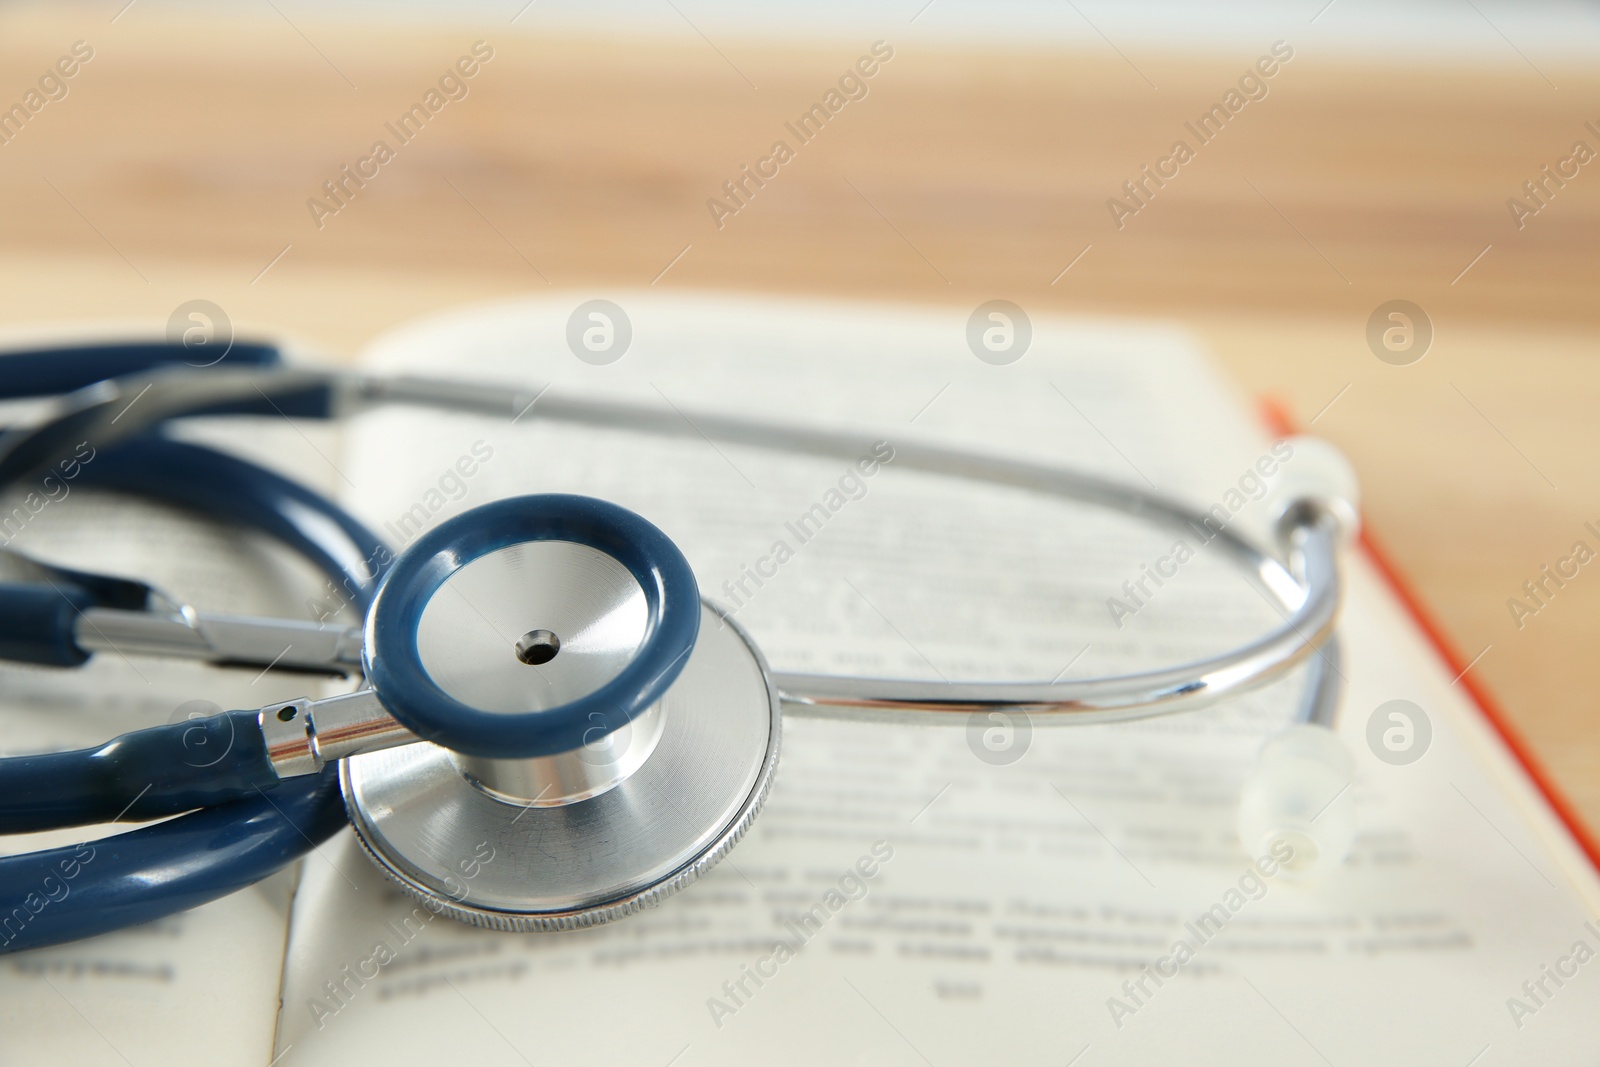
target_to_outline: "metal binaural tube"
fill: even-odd
[[[1288,567],[1227,528],[1215,532],[1213,542],[1242,565],[1248,578],[1285,610],[1285,621],[1262,637],[1230,652],[1178,666],[1123,675],[1048,683],[955,683],[781,673],[774,678],[791,713],[931,721],[947,720],[950,713],[1010,708],[1041,716],[1043,721],[1087,723],[1125,720],[1192,709],[1274,680],[1315,652],[1321,664],[1313,688],[1322,694],[1307,713],[1316,721],[1331,715],[1338,673],[1333,649],[1327,647],[1339,604],[1336,552],[1349,524],[1338,517],[1340,501],[1331,499],[1296,508],[1287,531]],[[626,432],[708,438],[737,445],[829,457],[855,457],[866,439],[860,434],[765,422],[720,414],[663,410],[650,404],[555,395],[516,385],[282,370],[235,374],[207,381],[183,380],[153,417],[174,417],[230,399],[264,380],[278,389],[327,389],[335,412],[390,402],[586,424]],[[895,467],[980,481],[1109,508],[1177,529],[1204,523],[1206,517],[1195,508],[1143,489],[1072,471],[995,456],[913,443],[895,444]],[[82,397],[73,403],[96,418],[111,410],[111,397]]]
[[[1187,664],[1124,675],[1046,683],[941,682],[779,672],[773,675],[787,712],[809,716],[935,722],[981,710],[1012,709],[1040,716],[1040,722],[1096,723],[1128,720],[1191,710],[1275,680],[1315,653],[1319,664],[1308,691],[1308,715],[1331,720],[1338,697],[1337,648],[1329,645],[1340,602],[1337,552],[1350,527],[1339,500],[1306,499],[1294,511],[1283,532],[1288,566],[1225,527],[1212,538],[1286,614],[1282,624],[1239,649]],[[715,413],[666,411],[641,403],[552,395],[507,385],[452,382],[447,390],[420,379],[367,380],[361,379],[360,397],[368,403],[399,402],[571,422],[630,432],[682,437],[699,436],[744,446],[830,457],[855,457],[865,441],[862,435],[791,425],[779,425]],[[1207,515],[1189,505],[1140,488],[1072,471],[972,452],[902,442],[894,446],[895,466],[1017,488],[1116,510],[1173,528],[1205,527]]]
[[[1334,526],[1320,521],[1306,528],[1296,550],[1303,555],[1305,579],[1302,602],[1296,604],[1283,592],[1278,593],[1288,616],[1279,626],[1247,645],[1199,661],[1124,675],[1046,683],[953,683],[777,672],[775,679],[788,712],[821,717],[862,717],[882,721],[929,721],[986,710],[1015,710],[1038,716],[1040,722],[1065,721],[1082,724],[1122,721],[1194,709],[1274,680],[1314,653],[1327,655],[1320,647],[1331,635],[1339,603]],[[1282,565],[1262,554],[1257,561],[1264,574]],[[1320,691],[1323,685],[1320,674],[1313,684]]]
[[[88,606],[77,615],[72,639],[85,651],[158,656],[205,661],[225,665],[245,665],[342,674],[358,673],[361,664],[362,630],[298,620],[214,614],[189,610],[167,613]]]

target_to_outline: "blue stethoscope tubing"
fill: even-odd
[[[329,838],[348,822],[335,770],[279,782],[256,733],[235,718],[256,713],[239,712],[206,724],[182,722],[126,735],[96,749],[0,759],[0,834],[177,815],[161,823],[77,845],[0,858],[0,953],[61,943],[173,915],[255,883]],[[106,446],[80,472],[80,483],[135,494],[264,532],[298,552],[347,592],[358,612],[368,608],[377,577],[363,561],[392,558],[382,540],[354,517],[320,494],[241,458],[149,432]],[[195,351],[178,344],[135,343],[43,349],[0,356],[0,401],[52,395],[90,388],[102,380],[177,365],[195,366]],[[51,594],[12,585],[5,603],[20,605],[0,619],[0,645],[10,658],[65,667],[82,662],[83,653],[61,638],[60,613],[97,605],[135,608],[142,586],[59,570]],[[268,368],[282,361],[274,346],[234,343],[227,362]],[[11,454],[0,462],[0,489],[36,470],[39,458]],[[326,406],[311,398],[292,414],[326,417]],[[220,760],[202,754],[225,747]]]

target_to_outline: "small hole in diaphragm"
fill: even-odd
[[[550,662],[560,650],[561,643],[559,637],[548,629],[537,629],[527,633],[516,643],[516,656],[524,664],[536,666]]]

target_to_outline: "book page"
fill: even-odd
[[[286,1065],[618,1062],[668,1064],[818,1063],[1575,1063],[1592,1051],[1600,969],[1583,966],[1600,945],[1597,880],[1363,558],[1348,569],[1342,735],[1355,758],[1358,838],[1347,866],[1309,884],[1259,874],[1233,832],[1237,794],[1261,742],[1288,722],[1302,687],[1298,676],[1199,713],[1111,727],[917,728],[786,718],[780,767],[766,811],[728,860],[658,909],[592,930],[507,936],[438,919],[390,887],[345,832],[309,864],[294,909],[276,1051]],[[517,422],[403,411],[367,415],[350,433],[350,504],[398,545],[464,509],[518,492],[577,491],[614,500],[658,523],[686,552],[706,594],[733,608],[777,668],[936,678],[1079,678],[1177,662],[1228,648],[1272,626],[1280,616],[1227,562],[1198,544],[1178,572],[1119,615],[1110,604],[1180,537],[1118,514],[884,466],[870,479],[845,480],[847,465],[681,438],[664,440],[540,423],[537,406]],[[858,430],[863,444],[929,441],[1086,469],[1229,510],[1239,530],[1262,529],[1254,470],[1270,443],[1182,335],[1152,326],[1037,317],[1026,357],[1006,367],[981,362],[968,347],[966,315],[949,311],[633,293],[611,295],[631,318],[631,346],[617,363],[592,366],[567,348],[568,318],[589,293],[465,311],[403,330],[374,347],[373,369],[506,379],[561,394],[635,397],[686,418],[717,411]],[[1380,759],[1366,738],[1373,711],[1395,698],[1414,702],[1432,729],[1423,758],[1402,766]],[[821,500],[831,517],[802,539],[793,523]],[[1151,967],[1181,954],[1184,959],[1163,979]],[[744,577],[764,557],[762,584]]]
[[[284,871],[249,889],[155,922],[75,943],[0,956],[0,1064],[116,1063],[256,1067],[269,1061],[294,871]],[[5,546],[53,563],[145,580],[207,611],[304,616],[302,591],[318,589],[308,567],[274,544],[172,509],[78,486],[69,480],[48,486],[48,503],[33,511],[24,486],[0,498],[0,515],[12,519]],[[0,754],[17,755],[97,746],[126,731],[307,694],[308,678],[274,671],[216,669],[107,652],[76,669],[0,666]],[[112,847],[96,839],[132,828],[120,823],[0,838],[0,848],[10,854],[89,841],[92,851],[81,869],[90,871]],[[307,443],[289,426],[253,426],[247,436],[287,466],[308,468]],[[2,916],[14,924],[33,921],[20,901],[5,901]],[[71,880],[49,889],[48,909],[71,897]]]

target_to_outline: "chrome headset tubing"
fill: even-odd
[[[1317,652],[1330,667],[1340,596],[1337,564],[1340,518],[1319,508],[1292,511],[1279,531],[1288,562],[1281,562],[1225,526],[1212,539],[1238,564],[1251,583],[1284,617],[1278,625],[1246,645],[1190,663],[1113,676],[1045,682],[952,682],[774,672],[786,708],[800,714],[896,721],[929,721],[979,711],[1023,711],[1045,722],[1099,723],[1188,711],[1266,684]],[[225,411],[294,408],[313,417],[339,417],[390,403],[519,419],[526,416],[640,434],[692,438],[700,435],[729,444],[830,458],[855,458],[863,444],[860,434],[765,423],[714,413],[684,413],[632,402],[552,395],[524,386],[294,369],[216,370],[203,374],[163,371],[103,383],[67,398],[52,419],[8,450],[0,439],[0,484],[8,477],[16,454],[49,452],[37,438],[65,438],[89,430],[112,438],[135,435],[165,418]],[[1206,528],[1207,514],[1163,495],[1083,473],[995,456],[912,443],[896,445],[896,467],[1010,487],[1122,512],[1173,529]],[[1339,671],[1318,668],[1312,681],[1332,685]],[[138,419],[116,418],[137,396]]]
[[[1213,538],[1243,568],[1255,587],[1286,615],[1280,625],[1245,646],[1189,664],[1117,676],[1043,683],[963,683],[774,672],[786,708],[807,714],[900,721],[976,711],[1011,710],[1078,723],[1118,721],[1189,710],[1274,680],[1331,640],[1340,602],[1337,562],[1340,532],[1336,516],[1304,510],[1281,532],[1289,558],[1288,567],[1224,526]],[[350,375],[339,380],[345,406],[357,409],[381,403],[403,403],[491,415],[522,415],[638,433],[689,438],[703,436],[725,443],[830,458],[854,459],[862,448],[860,435],[789,425],[776,425],[714,413],[683,413],[631,402],[551,395],[515,386],[444,381],[423,378]],[[919,444],[896,444],[896,467],[1021,489],[1103,507],[1175,529],[1207,527],[1204,512],[1156,493],[1078,472],[982,454]],[[1338,671],[1317,671],[1318,678],[1337,679]]]

